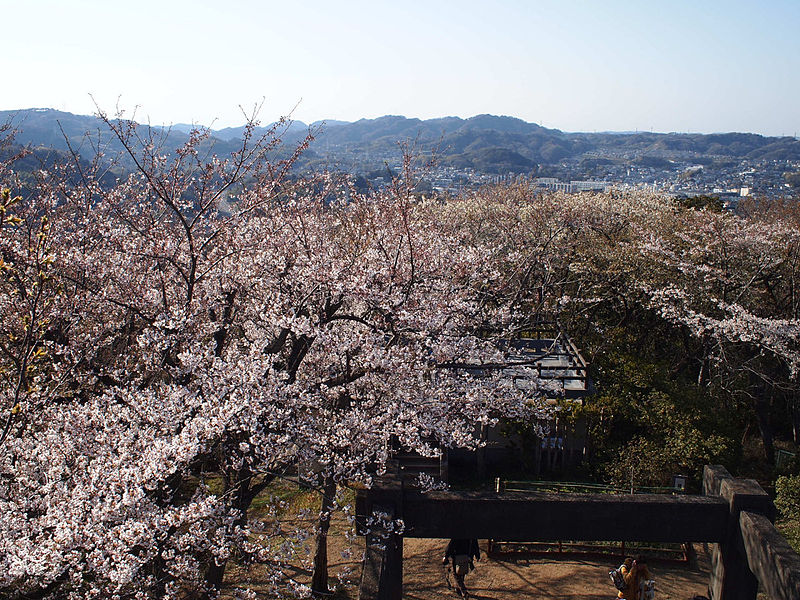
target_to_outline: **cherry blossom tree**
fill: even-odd
[[[798,252],[800,248],[800,232],[797,227],[785,222],[706,211],[690,211],[682,212],[680,223],[650,234],[640,247],[640,252],[653,266],[653,278],[641,287],[648,295],[649,303],[663,318],[687,328],[700,342],[698,379],[701,383],[713,377],[716,383],[733,394],[747,399],[754,408],[763,440],[766,460],[773,461],[772,436],[768,413],[769,398],[777,393],[796,394],[800,347],[797,342],[800,331],[794,288]]]
[[[690,209],[657,194],[538,195],[525,186],[487,188],[455,198],[419,198],[409,168],[382,193],[359,194],[341,176],[299,177],[290,169],[310,140],[287,151],[280,144],[281,123],[259,138],[254,120],[245,129],[240,149],[227,158],[216,157],[208,131],[194,130],[185,146],[170,151],[158,131],[100,114],[126,154],[40,170],[30,194],[17,194],[12,162],[0,166],[0,288],[0,528],[0,588],[7,597],[213,598],[221,592],[228,563],[263,565],[277,591],[302,594],[308,588],[287,588],[284,567],[298,545],[315,536],[313,591],[327,592],[326,539],[336,486],[356,482],[367,485],[384,469],[394,444],[434,457],[442,447],[477,447],[476,430],[501,418],[535,419],[546,416],[539,389],[519,390],[501,376],[506,341],[547,315],[572,329],[621,325],[646,316],[687,334],[697,379],[758,397],[755,391],[794,389],[800,358],[796,284],[800,235],[791,214],[737,215]],[[280,476],[306,474],[323,494],[317,529],[295,531],[276,516],[254,523],[251,505]]]
[[[472,227],[495,239],[508,238],[509,259],[524,251],[536,257],[518,278],[531,306],[547,309],[580,336],[591,330],[602,341],[606,330],[651,322],[684,338],[684,356],[676,358],[676,368],[692,370],[700,387],[713,386],[718,394],[743,401],[755,411],[768,460],[772,460],[768,407],[779,396],[796,406],[800,329],[796,287],[800,232],[795,206],[755,206],[742,213],[692,208],[686,203],[655,194],[629,193],[541,195],[524,186],[482,190],[475,195]]]
[[[19,199],[4,195],[3,260],[4,385],[2,403],[8,429],[0,452],[3,553],[0,586],[8,596],[135,597],[216,596],[230,558],[271,564],[276,583],[282,579],[281,566],[293,544],[261,543],[258,537],[286,535],[278,520],[259,536],[253,535],[247,509],[276,476],[306,465],[330,491],[337,482],[369,480],[388,460],[392,439],[421,453],[436,454],[440,445],[475,447],[474,426],[503,416],[529,416],[540,408],[536,396],[524,395],[499,377],[476,378],[442,365],[496,363],[503,357],[487,330],[507,333],[517,317],[514,294],[502,294],[493,241],[465,244],[442,205],[418,201],[400,181],[387,195],[361,196],[333,177],[299,180],[287,176],[296,152],[283,161],[269,160],[280,145],[275,135],[254,139],[255,123],[247,128],[240,151],[224,160],[213,155],[206,132],[197,131],[170,157],[158,139],[132,122],[103,117],[137,168],[107,186],[104,161],[41,174],[35,195]],[[222,491],[213,494],[207,484],[210,476],[222,478]]]

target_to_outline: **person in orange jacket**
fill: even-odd
[[[653,578],[648,568],[646,558],[640,555],[633,559],[630,563],[626,560],[621,569],[626,586],[625,590],[619,592],[617,598],[627,600],[644,600],[640,598],[640,591],[642,583]]]

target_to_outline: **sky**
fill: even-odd
[[[45,107],[81,114],[123,111],[126,116],[154,124],[196,123],[217,128],[240,125],[259,105],[261,122],[269,122],[284,114],[307,123],[319,120],[355,120],[391,114],[422,118],[484,114],[508,115],[564,131],[752,132],[768,135],[800,134],[800,0],[671,0],[493,0],[336,0],[159,0],[1,0],[2,34],[0,110]]]

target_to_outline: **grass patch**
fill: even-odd
[[[251,505],[250,512],[253,517],[265,517],[271,514],[279,518],[286,516],[301,514],[305,512],[319,510],[321,500],[319,494],[316,490],[300,484],[296,481],[283,478],[277,478],[254,499]]]

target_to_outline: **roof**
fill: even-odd
[[[555,337],[540,338],[520,337],[510,341],[507,356],[507,366],[501,372],[513,378],[516,386],[520,389],[534,386],[531,376],[531,369],[535,370],[537,378],[547,381],[556,381],[563,385],[564,398],[577,400],[590,393],[590,382],[588,378],[588,365],[573,342],[562,332]]]

